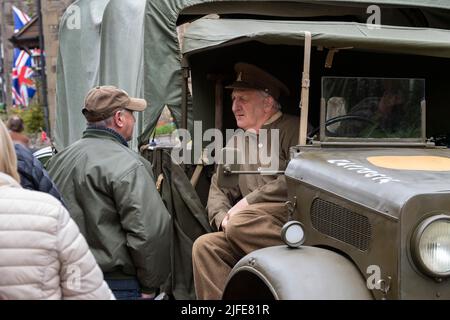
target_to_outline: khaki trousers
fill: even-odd
[[[193,249],[193,264],[194,280],[197,298],[203,300],[216,300],[221,299],[227,278],[233,267],[241,258],[252,251],[266,247],[278,245],[282,244],[281,235],[281,229],[288,219],[288,213],[284,203],[259,203],[251,205],[246,209],[231,217],[227,224],[226,231],[206,234],[200,237],[194,242]]]

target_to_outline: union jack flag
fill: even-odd
[[[23,50],[18,49],[14,49],[12,76],[12,91],[13,105],[16,107],[21,106],[28,107],[30,101],[36,93],[36,87],[32,77],[33,77],[32,60],[30,54]],[[13,5],[14,27],[16,33],[26,24],[30,21],[30,17]]]

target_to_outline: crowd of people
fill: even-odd
[[[8,129],[0,122],[0,235],[0,263],[5,276],[0,277],[0,299],[153,299],[158,296],[171,271],[171,217],[157,190],[150,163],[128,147],[135,124],[135,113],[144,111],[147,106],[146,100],[130,97],[125,91],[113,86],[99,86],[88,91],[82,111],[88,125],[80,140],[57,153],[47,165],[48,173],[39,161],[35,159],[28,148],[29,140],[21,133],[24,124],[15,116],[8,121]],[[214,174],[211,183],[207,207],[210,224],[217,232],[205,234],[195,241],[192,252],[194,284],[198,299],[220,299],[229,273],[238,260],[251,251],[264,247],[281,244],[280,229],[289,218],[284,204],[287,199],[287,189],[284,175],[241,175],[236,188],[223,188]],[[277,162],[281,171],[286,167],[289,157],[289,147],[297,143],[299,119],[282,113],[278,100],[281,95],[288,95],[289,91],[283,83],[267,72],[253,65],[238,62],[235,67],[237,78],[231,85],[232,109],[238,127],[250,133],[247,137],[254,139],[258,148],[268,146],[263,144],[279,143]],[[260,129],[281,131],[279,141],[263,141],[258,138]],[[262,163],[241,163],[241,170],[258,170]],[[247,148],[244,153],[253,153]]]

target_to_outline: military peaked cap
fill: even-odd
[[[281,93],[289,96],[289,91],[287,87],[279,80],[267,72],[254,65],[240,62],[235,65],[235,70],[237,74],[236,80],[230,85],[225,88],[232,89],[255,89],[264,91],[271,95],[277,101]]]

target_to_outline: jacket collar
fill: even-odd
[[[276,113],[269,118],[263,126],[266,126],[271,124],[277,120],[283,115],[281,111],[277,111]]]
[[[20,184],[10,176],[4,173],[0,172],[0,187],[6,186],[9,187],[17,188],[21,188]]]
[[[117,141],[123,145],[127,147],[128,147],[128,144],[124,137],[116,131],[110,128],[105,127],[101,126],[88,126],[86,130],[83,133],[83,138],[109,138],[109,139]]]
[[[278,111],[268,119],[261,128],[262,129],[270,129],[270,125],[277,121],[279,119],[283,116],[283,113],[280,111]],[[259,135],[259,129],[257,133],[254,129],[249,129],[246,131],[246,134],[257,136]]]

